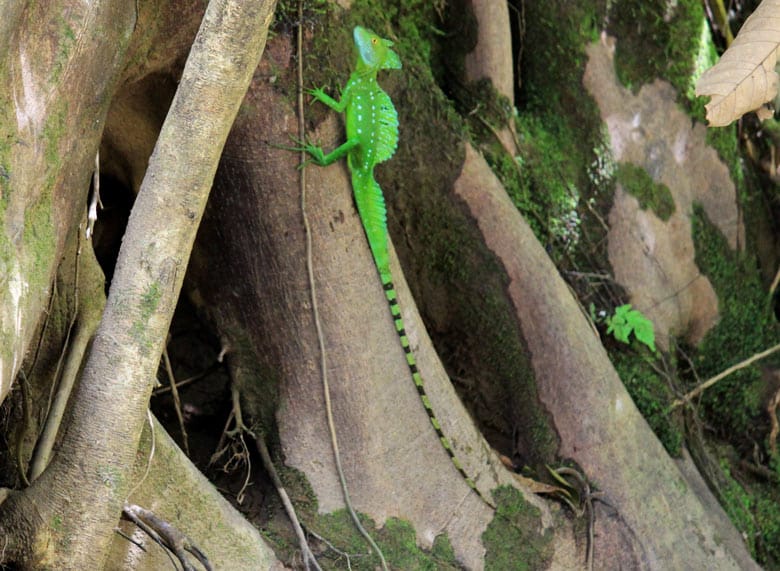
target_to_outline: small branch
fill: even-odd
[[[51,394],[43,430],[38,439],[30,465],[29,481],[35,481],[48,466],[57,435],[65,413],[66,408],[77,379],[88,345],[97,326],[97,321],[84,319],[79,304],[80,271],[82,262],[81,251],[81,227],[79,227],[74,264],[73,312],[68,327],[62,349],[57,363],[52,390],[57,389],[52,401]],[[72,344],[70,339],[76,330]]]
[[[219,367],[218,363],[214,365],[210,366],[203,371],[197,374],[175,383],[177,389],[180,389],[201,379],[215,371]],[[157,388],[152,392],[153,396],[159,396],[172,391],[171,386]]]
[[[768,440],[769,448],[773,456],[777,456],[777,441],[778,433],[780,433],[780,425],[778,424],[777,413],[777,409],[780,404],[780,388],[774,394],[767,406],[767,412],[770,418],[771,428]]]
[[[254,440],[263,462],[265,468],[272,480],[286,512],[292,524],[302,552],[306,569],[310,569],[310,564],[316,570],[321,571],[321,568],[310,548],[299,520],[298,519],[294,508],[271,459],[267,446],[262,436],[256,436]]]
[[[778,344],[762,352],[758,353],[743,361],[730,367],[724,371],[707,380],[681,398],[674,401],[670,406],[669,411],[673,410],[679,406],[685,404],[719,381],[740,369],[746,368],[756,361],[763,359],[780,349],[780,344]]]
[[[163,350],[162,355],[167,375],[168,375],[169,386],[174,400],[174,406],[179,424],[182,437],[182,441],[185,454],[189,457],[190,455],[188,444],[188,435],[186,429],[176,380],[173,371],[166,346]]]
[[[773,280],[769,290],[769,296],[772,297],[780,284],[780,267],[779,267]],[[774,146],[773,149],[775,148]]]

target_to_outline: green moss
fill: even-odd
[[[637,407],[666,449],[672,456],[680,456],[683,439],[683,432],[679,422],[668,413],[669,407],[675,398],[667,380],[661,377],[651,363],[647,361],[642,357],[632,352],[616,349],[611,349],[608,354],[623,383]]]
[[[718,494],[721,504],[731,521],[742,534],[752,555],[756,555],[756,540],[758,533],[756,522],[752,512],[754,504],[754,498],[732,477],[729,465],[726,460],[721,460],[720,464],[723,480],[718,490]]]
[[[27,205],[25,212],[23,235],[23,241],[25,253],[25,260],[30,266],[22,269],[22,274],[27,277],[31,290],[45,289],[49,283],[49,273],[57,242],[54,231],[52,195],[62,163],[59,148],[64,132],[67,113],[67,107],[63,105],[49,115],[43,131],[43,136],[45,147],[46,175],[44,184],[36,200]]]
[[[769,569],[776,569],[780,567],[780,495],[776,489],[768,490],[756,499],[754,511],[757,524],[760,531],[756,538],[756,556],[759,562]]]
[[[59,80],[68,63],[73,48],[76,42],[76,37],[75,32],[68,22],[62,16],[58,20],[59,28],[59,33],[56,39],[58,41],[57,52],[51,74],[50,80],[52,84],[56,84]]]
[[[329,541],[339,552],[323,547],[323,553],[317,557],[323,569],[347,569],[344,553],[349,554],[352,570],[375,570],[379,565],[379,561],[355,527],[348,513],[344,509],[328,514],[320,514],[316,497],[304,475],[295,469],[283,466],[280,470],[280,476],[299,515],[307,527]],[[370,518],[362,514],[358,514],[360,521],[380,547],[391,569],[420,570],[459,569],[447,534],[437,535],[430,552],[417,546],[415,529],[407,522],[396,518],[389,518],[382,528],[378,528]],[[283,558],[292,559],[298,550],[297,542],[286,522],[275,521],[270,523],[263,531]]]
[[[454,550],[447,534],[442,533],[436,536],[431,549],[431,556],[436,560],[456,567],[456,560]]]
[[[160,285],[156,282],[152,282],[141,295],[140,313],[133,323],[131,330],[134,338],[139,341],[140,346],[142,350],[146,350],[154,340],[148,339],[147,333],[148,323],[150,318],[157,308],[161,296]]]
[[[725,127],[711,127],[707,129],[706,136],[707,144],[714,148],[723,162],[728,166],[731,180],[736,186],[740,200],[744,200],[746,188],[745,171],[742,164],[739,146],[739,138],[736,123]]]
[[[438,570],[459,569],[448,538],[444,535],[438,536],[433,550],[427,551],[417,546],[415,529],[407,522],[396,518],[389,518],[381,529],[377,529],[373,521],[363,514],[358,514],[361,523],[370,533],[382,551],[389,567],[393,569],[434,571]],[[306,524],[329,541],[339,550],[350,555],[352,570],[373,570],[379,567],[379,559],[374,553],[368,551],[365,539],[358,533],[348,513],[344,509],[333,513],[317,516],[316,521]],[[319,557],[323,569],[343,569],[347,567],[343,556],[331,553],[332,558]]]
[[[520,177],[516,183],[501,175],[514,201],[558,265],[576,260],[580,254],[582,236],[590,225],[601,234],[601,222],[592,216],[592,211],[601,209],[596,203],[599,196],[610,196],[613,185],[611,173],[601,176],[611,160],[604,161],[608,138],[595,102],[582,87],[587,58],[586,45],[598,39],[598,31],[606,16],[606,2],[575,2],[555,0],[543,3],[526,3],[525,45],[535,47],[523,51],[522,89],[518,103],[520,109],[516,124],[520,145],[518,162]],[[588,252],[588,265],[592,270],[593,254]]]
[[[47,166],[50,171],[58,171],[62,163],[62,158],[60,154],[60,143],[65,133],[66,123],[68,110],[66,106],[61,106],[59,109],[51,113],[46,122],[43,133],[46,146],[45,151],[45,158]]]
[[[15,122],[13,115],[14,105],[10,103],[11,100],[9,95],[4,89],[0,89],[0,217],[4,217],[4,213],[11,189],[11,153],[16,135]],[[6,64],[0,62],[0,73],[3,77],[7,77]]]
[[[731,251],[724,237],[707,219],[701,207],[695,206],[692,218],[692,230],[696,254],[696,262],[703,274],[709,278],[717,294],[719,304],[720,322],[704,339],[694,360],[699,378],[706,379],[747,358],[756,353],[764,350],[780,341],[780,328],[774,317],[766,292],[763,287],[754,256],[750,252],[738,253]],[[707,390],[702,398],[703,412],[720,433],[738,443],[763,424],[757,418],[761,413],[759,405],[762,387],[760,370],[754,366],[736,371]]]
[[[151,316],[157,308],[161,294],[159,284],[156,282],[151,283],[142,295],[141,300],[141,319],[146,322]]]
[[[649,175],[644,168],[628,163],[619,163],[616,170],[616,179],[622,186],[625,191],[637,198],[640,206],[643,210],[650,209],[663,221],[667,221],[675,211],[675,204],[670,190],[664,183],[656,183]]]
[[[496,503],[496,515],[482,535],[482,539],[486,548],[485,565],[486,571],[529,570],[544,569],[548,567],[553,555],[553,534],[549,529],[541,533],[541,517],[538,509],[525,501],[521,493],[516,489],[504,486],[493,492]]]
[[[56,532],[61,532],[63,528],[63,523],[62,516],[58,514],[59,515],[54,515],[51,519],[50,524],[50,528]]]
[[[666,0],[650,0],[639,2],[613,2],[611,6],[608,31],[617,38],[615,57],[615,66],[618,77],[623,84],[635,91],[657,78],[667,79],[681,94],[691,94],[692,78],[696,69],[702,65],[702,30],[706,20],[702,4],[697,0],[680,0],[673,4]]]

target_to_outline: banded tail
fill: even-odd
[[[423,380],[418,370],[415,357],[406,333],[405,328],[392,279],[388,271],[380,273],[383,286],[390,310],[411,375],[422,403],[430,421],[444,449],[448,455],[452,463],[462,477],[472,490],[489,506],[495,509],[495,504],[484,496],[477,487],[474,481],[468,476],[454,452],[448,438],[444,434],[425,390]]]
[[[471,489],[491,508],[495,508],[494,504],[480,492],[475,483],[466,473],[455,454],[449,441],[444,434],[424,388],[423,380],[417,369],[416,360],[407,337],[389,267],[388,244],[385,204],[381,189],[374,178],[372,170],[358,169],[350,162],[353,189],[356,203],[389,306],[391,314],[416,388],[429,419],[443,447],[454,466]]]

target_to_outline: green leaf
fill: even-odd
[[[646,345],[655,353],[656,351],[653,324],[651,321],[638,311],[633,311],[636,315],[630,319],[636,339],[640,342]]]
[[[634,310],[630,304],[626,304],[616,308],[613,316],[607,318],[607,334],[612,334],[616,340],[628,344],[630,343],[630,334],[633,332],[637,340],[647,346],[654,352],[656,352],[653,323],[638,310]]]

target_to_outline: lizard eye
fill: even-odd
[[[371,39],[372,45],[376,45],[378,42],[377,37],[376,39],[375,37]]]

